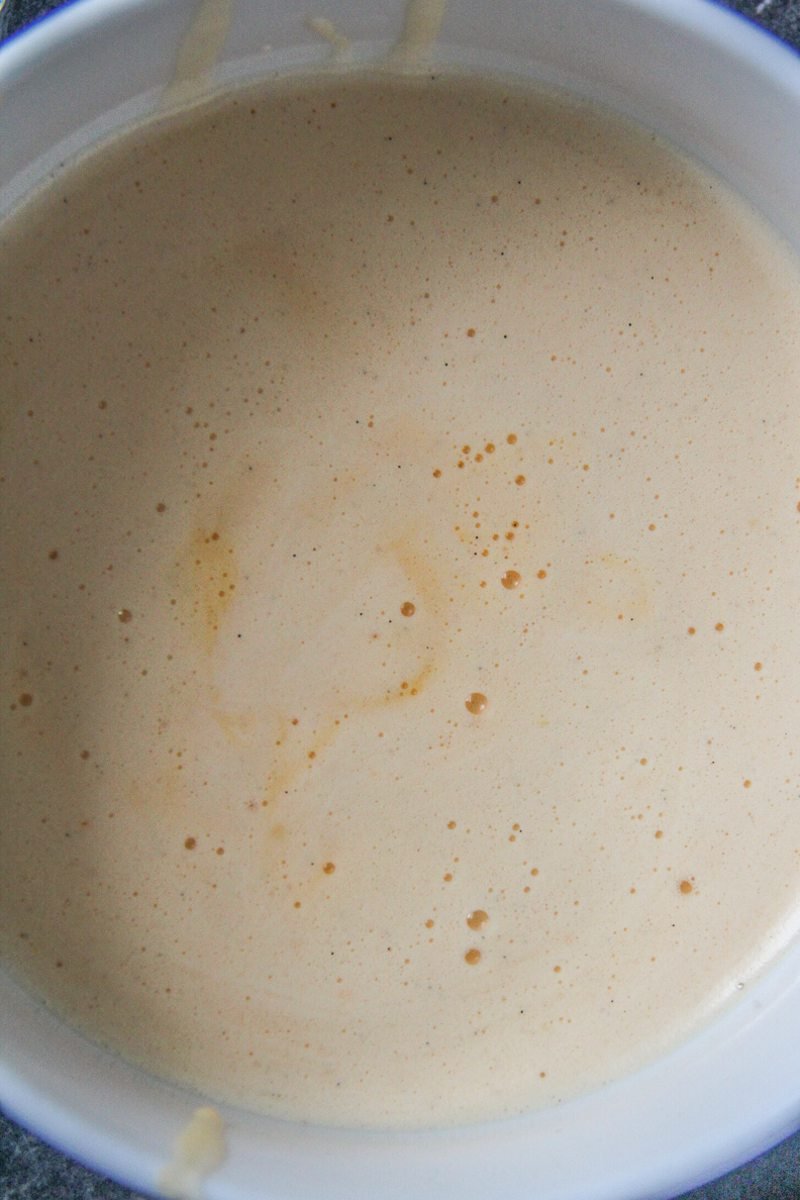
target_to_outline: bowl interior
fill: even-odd
[[[717,1022],[671,1055],[636,1075],[557,1109],[497,1124],[433,1133],[387,1133],[316,1129],[225,1110],[230,1157],[206,1185],[211,1200],[381,1195],[387,1198],[445,1196],[598,1200],[669,1196],[739,1163],[788,1133],[800,1119],[800,948],[795,946]],[[568,88],[647,124],[722,174],[800,252],[800,155],[785,153],[800,129],[800,61],[775,41],[715,6],[698,0],[570,0],[500,0],[494,5],[463,1],[447,9],[433,61],[484,71],[501,71]],[[82,0],[4,47],[0,59],[4,127],[0,212],[8,211],[66,159],[156,109],[197,10],[194,0]],[[6,976],[0,976],[0,1025],[6,1056],[0,1070],[0,1096],[11,1114],[74,1156],[140,1190],[149,1190],[200,1097],[157,1082],[67,1028]],[[218,0],[229,21],[214,78],[228,84],[276,71],[307,70],[329,65],[330,47],[305,24],[304,12],[286,0]],[[355,61],[379,61],[399,36],[405,16],[404,0],[366,6],[354,0],[336,0],[324,14],[352,40]]]

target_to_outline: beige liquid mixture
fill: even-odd
[[[2,229],[6,306],[2,327],[4,574],[3,947],[17,973],[70,1020],[151,1070],[247,1106],[318,1122],[398,1124],[461,1122],[546,1105],[633,1069],[699,1028],[794,937],[800,924],[800,818],[797,751],[800,582],[800,271],[725,189],[647,136],[581,107],[487,83],[381,75],[274,83],[140,130],[63,175]]]

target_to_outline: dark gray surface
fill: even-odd
[[[134,1193],[97,1175],[65,1157],[7,1119],[0,1112],[0,1200],[138,1200]],[[773,1150],[721,1179],[686,1194],[681,1200],[800,1200],[800,1136],[800,1131]],[[757,22],[800,49],[800,0],[725,0],[728,7]],[[6,0],[6,6],[0,10],[0,34],[16,33],[43,14],[58,6],[58,0]]]

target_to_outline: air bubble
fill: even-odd
[[[480,931],[489,919],[488,915],[484,910],[478,909],[469,914],[466,920],[468,927],[475,931]]]

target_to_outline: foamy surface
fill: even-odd
[[[1,230],[6,311],[2,321],[4,733],[2,943],[13,968],[67,1018],[148,1069],[249,1107],[317,1122],[425,1125],[498,1116],[557,1101],[636,1068],[702,1026],[795,937],[800,919],[800,812],[798,793],[800,270],[737,200],[656,140],[577,105],[468,79],[395,79],[383,73],[275,83],[139,131],[59,178]]]

